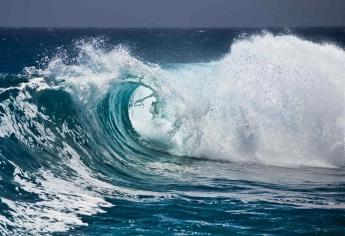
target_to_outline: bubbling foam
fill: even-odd
[[[290,35],[274,36],[270,33],[236,41],[231,47],[231,52],[218,61],[196,64],[179,64],[160,71],[159,79],[143,78],[146,87],[140,87],[133,95],[130,116],[133,127],[145,139],[158,144],[171,154],[232,161],[257,162],[274,165],[289,166],[300,165],[330,167],[345,165],[344,146],[344,108],[345,82],[344,77],[345,51],[331,44],[316,44]]]

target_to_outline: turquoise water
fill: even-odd
[[[344,151],[345,103],[345,30],[341,28],[314,28],[310,29],[179,29],[160,30],[144,29],[115,30],[111,29],[0,29],[0,235],[232,235],[320,234],[341,235],[345,233],[345,155]]]

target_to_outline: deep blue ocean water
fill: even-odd
[[[344,235],[345,229],[345,28],[263,29],[4,29],[0,30],[0,235],[259,235]]]

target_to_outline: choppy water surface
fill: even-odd
[[[99,234],[134,235],[154,235],[305,234],[345,234],[345,153],[344,149],[345,115],[345,30],[340,28],[315,29],[252,29],[185,30],[9,29],[0,29],[0,233],[4,235],[23,234],[92,235]]]

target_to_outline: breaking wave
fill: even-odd
[[[2,74],[0,80],[0,168],[8,170],[0,173],[0,178],[9,190],[1,198],[0,207],[5,213],[0,216],[0,233],[13,232],[41,233],[63,231],[84,224],[80,216],[103,212],[112,205],[105,199],[104,195],[141,201],[142,195],[154,199],[175,197],[169,190],[153,191],[150,184],[144,185],[156,177],[147,167],[149,163],[156,163],[178,160],[178,156],[246,163],[255,163],[289,167],[307,166],[340,168],[345,165],[344,137],[345,117],[345,81],[344,76],[345,54],[344,50],[331,44],[317,44],[289,35],[274,36],[269,33],[236,40],[232,45],[229,53],[217,61],[199,63],[158,65],[145,62],[133,57],[126,48],[119,46],[110,49],[105,47],[101,40],[81,41],[76,44],[78,55],[72,58],[68,53],[61,51],[42,68],[27,67],[23,75]],[[162,177],[160,181],[169,181]]]

